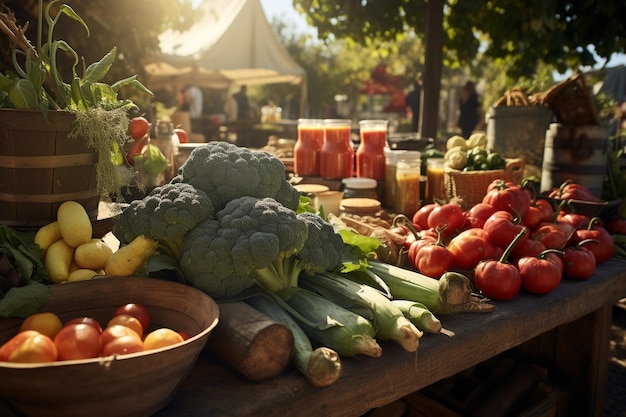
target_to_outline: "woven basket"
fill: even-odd
[[[465,210],[482,201],[486,193],[488,185],[495,180],[502,179],[518,184],[523,180],[523,176],[525,164],[524,160],[520,158],[508,159],[505,169],[499,170],[486,170],[465,172],[448,168],[445,171],[444,184],[447,200],[454,198],[460,199],[461,207]]]

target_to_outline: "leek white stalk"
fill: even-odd
[[[397,306],[407,319],[411,321],[421,331],[435,334],[439,334],[442,329],[441,321],[429,310],[428,310],[424,304],[418,302],[407,300],[396,299],[391,302]]]
[[[272,319],[287,326],[291,331],[294,337],[294,355],[293,360],[294,364],[313,386],[318,387],[324,387],[329,386],[336,382],[339,378],[342,370],[340,356],[333,350],[326,347],[318,347],[314,350],[307,335],[293,318],[284,310],[276,299],[277,295],[266,292],[245,300],[252,306]]]
[[[334,350],[341,356],[347,357],[356,356],[361,354],[377,358],[382,355],[382,349],[375,339],[375,329],[371,322],[359,315],[339,306],[319,295],[299,287],[292,287],[276,292],[288,306],[287,310],[296,320],[309,337]]]
[[[425,305],[429,310],[435,314],[467,312],[489,312],[494,310],[494,306],[477,297],[473,296],[469,279],[465,275],[450,271],[443,274],[438,280],[414,271],[399,267],[374,261],[369,261],[369,268],[376,274],[385,281],[395,299],[404,299],[419,302]]]

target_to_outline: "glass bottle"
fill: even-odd
[[[300,176],[320,176],[320,165],[319,167],[320,154],[323,143],[324,133],[323,120],[319,119],[298,119],[298,138],[294,148],[294,173]]]
[[[354,173],[354,151],[351,141],[351,121],[347,119],[324,119],[324,142],[320,154],[320,175],[327,179],[340,179],[352,177]]]
[[[359,122],[360,132],[360,144],[356,153],[356,177],[371,178],[380,181],[385,181],[385,148],[388,148],[387,139],[387,132],[388,120],[363,120]]]

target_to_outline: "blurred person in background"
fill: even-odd
[[[476,84],[472,81],[467,81],[462,90],[459,105],[459,117],[457,125],[461,130],[463,137],[468,138],[475,131],[483,130],[485,126],[484,115],[480,98],[476,90]]]

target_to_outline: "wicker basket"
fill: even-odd
[[[505,169],[501,170],[486,170],[466,172],[447,168],[445,172],[444,184],[447,199],[458,198],[464,210],[471,208],[475,204],[482,202],[489,184],[495,180],[502,179],[518,184],[523,180],[523,176],[525,164],[524,160],[520,158],[508,159]]]

